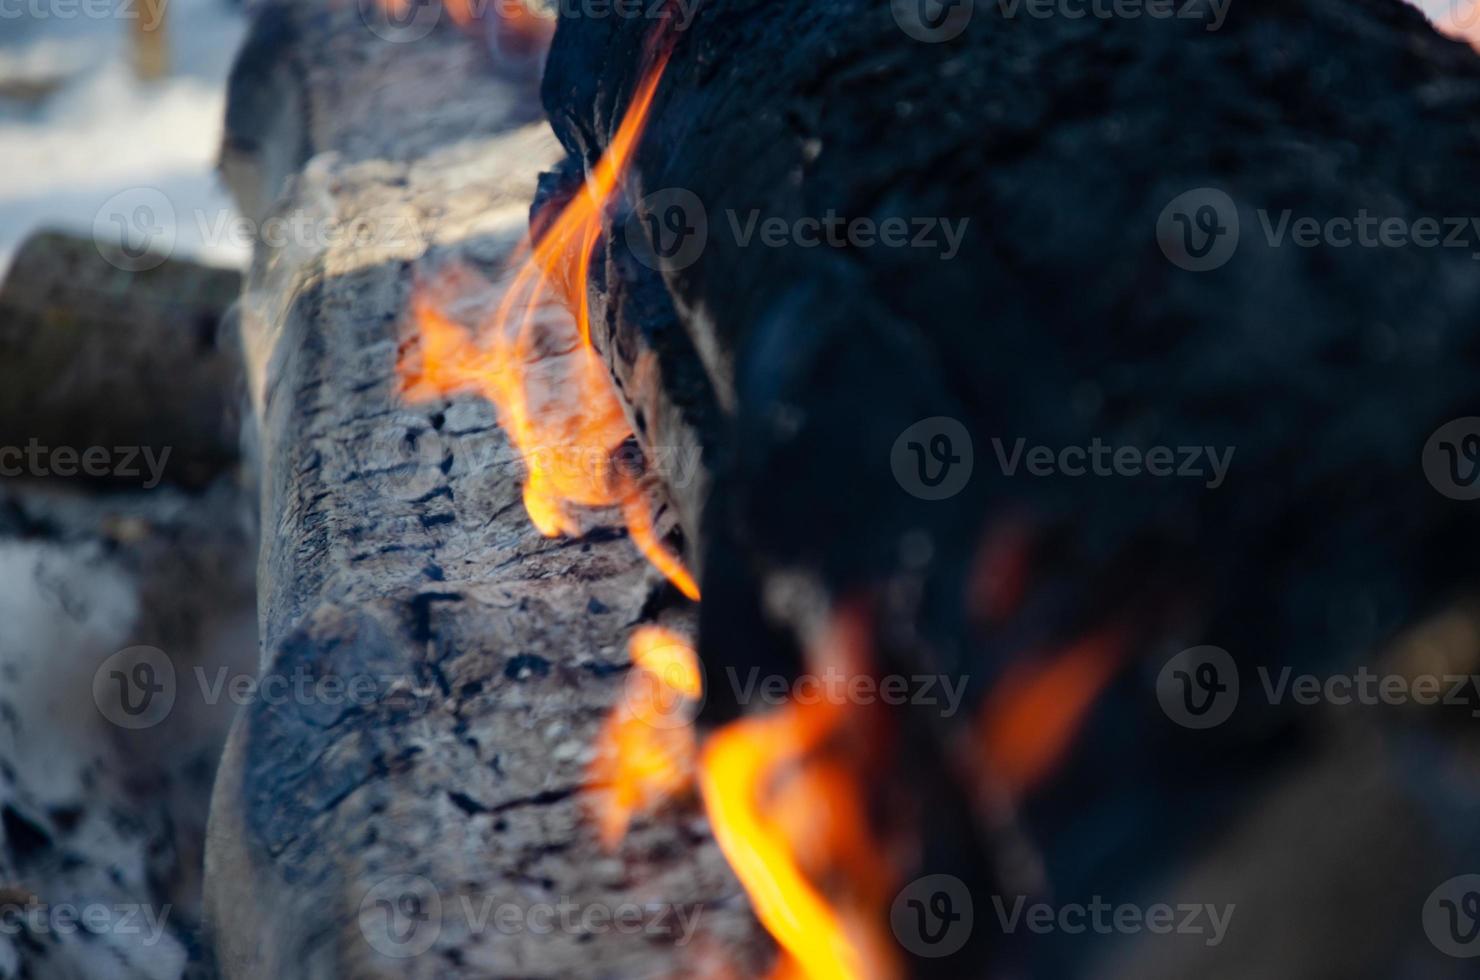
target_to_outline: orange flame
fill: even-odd
[[[695,751],[692,711],[703,690],[696,653],[686,639],[666,628],[648,625],[637,628],[628,642],[633,666],[623,697],[605,721],[598,739],[598,754],[590,769],[591,781],[609,789],[597,798],[595,814],[603,846],[612,851],[625,835],[634,816],[653,812],[662,802],[679,794],[692,784]]]
[[[1120,666],[1122,645],[1116,633],[1102,632],[1080,641],[1045,664],[1020,664],[1009,669],[994,687],[981,714],[981,739],[988,770],[1015,796],[1024,795],[1052,773],[1066,755],[1089,712]]]
[[[826,698],[816,702],[790,703],[773,712],[732,723],[707,739],[700,761],[701,790],[716,839],[749,896],[758,917],[784,951],[771,979],[854,980],[897,976],[897,961],[878,924],[892,877],[871,834],[858,792],[859,773],[835,757],[850,716],[846,705]],[[833,647],[858,638],[854,625],[839,615],[820,646]],[[840,900],[826,895],[813,883],[821,874],[845,879],[847,895]]]
[[[493,402],[501,424],[527,468],[522,496],[531,521],[543,535],[579,535],[584,531],[573,508],[620,507],[634,545],[689,599],[699,599],[699,588],[684,564],[661,545],[655,527],[647,492],[634,475],[611,463],[615,453],[633,436],[609,373],[591,343],[588,285],[591,253],[602,231],[602,213],[618,188],[650,111],[666,57],[639,84],[632,106],[590,178],[529,251],[506,287],[492,319],[471,337],[446,315],[434,292],[444,291],[447,283],[473,275],[461,269],[444,276],[442,290],[420,287],[413,298],[419,357],[404,357],[399,367],[402,389],[407,398],[431,398],[471,390]]]
[[[441,0],[441,6],[457,26],[464,28],[487,16],[491,7],[496,18],[523,24],[541,21],[548,23],[549,18],[542,17],[521,0]],[[413,5],[427,0],[380,0],[381,6],[388,14],[401,21],[405,21]]]
[[[482,9],[475,9],[475,4],[481,7],[477,0],[442,0],[442,7],[459,27],[468,27],[479,15]],[[414,3],[424,2],[424,0],[380,0],[382,8],[390,15],[399,21],[405,21]]]

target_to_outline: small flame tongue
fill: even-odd
[[[701,757],[701,789],[717,841],[748,894],[759,918],[785,952],[770,980],[795,977],[816,980],[886,980],[899,974],[897,958],[879,925],[893,874],[873,836],[862,806],[862,767],[846,748],[859,712],[838,701],[825,698],[805,703],[790,702],[774,711],[733,723],[708,738]],[[812,661],[841,659],[857,669],[866,640],[866,619],[847,610],[838,614],[819,644],[823,654]],[[816,883],[825,880],[834,886],[825,893]]]
[[[697,656],[687,640],[665,627],[641,626],[628,641],[633,665],[622,699],[607,718],[598,737],[597,754],[590,771],[591,781],[606,790],[597,797],[595,816],[603,846],[610,851],[620,843],[634,816],[645,814],[692,786],[696,748],[692,720],[693,708],[703,692]]]
[[[421,284],[412,300],[419,354],[403,358],[399,370],[404,394],[418,400],[472,390],[492,402],[507,436],[525,462],[524,504],[533,524],[548,537],[583,533],[575,507],[619,507],[635,545],[687,598],[698,599],[698,585],[679,559],[661,546],[646,491],[633,475],[612,462],[616,453],[633,434],[606,368],[591,343],[588,279],[592,251],[601,233],[603,212],[629,166],[666,60],[661,58],[638,87],[631,108],[591,177],[523,258],[502,292],[494,316],[471,336],[447,315],[448,306],[470,295],[487,295],[488,287],[472,270],[454,267],[432,285]]]

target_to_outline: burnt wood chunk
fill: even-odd
[[[712,0],[661,19],[564,17],[551,52],[542,97],[568,158],[544,186],[555,200],[605,152],[639,82],[667,44],[673,51],[591,277],[594,334],[635,410],[648,418],[647,448],[696,444],[708,462],[701,492],[675,494],[704,578],[699,650],[709,672],[800,669],[803,640],[838,603],[864,601],[874,610],[877,672],[966,683],[965,705],[948,716],[937,702],[900,709],[907,751],[873,780],[931,813],[917,873],[956,873],[976,891],[976,934],[959,956],[915,964],[922,975],[978,975],[987,959],[1049,975],[1079,972],[1114,939],[997,935],[989,896],[1143,895],[1260,804],[1278,772],[1313,765],[1330,716],[1257,696],[1260,673],[1356,671],[1397,633],[1474,585],[1480,521],[1460,490],[1424,471],[1432,435],[1451,420],[1480,416],[1480,276],[1468,247],[1382,246],[1370,224],[1361,243],[1298,243],[1282,220],[1388,218],[1446,228],[1476,211],[1480,62],[1468,47],[1440,37],[1416,9],[1386,0],[1253,1],[1225,12],[1189,3],[1190,18],[1014,16],[1001,4],[965,4],[970,22],[923,42],[909,4],[864,0]],[[1065,654],[1086,649],[1114,662],[1060,757],[1021,785],[987,742],[994,696]],[[1158,706],[1158,677],[1174,653],[1203,644],[1226,648],[1251,695],[1216,729],[1194,733]],[[1370,881],[1325,907],[1283,905],[1269,918],[1312,925],[1373,920],[1389,899]],[[1396,924],[1369,945],[1391,962],[1413,954],[1440,972],[1452,965]],[[719,722],[753,706],[722,687],[709,690],[705,709]],[[1385,769],[1383,792],[1460,799],[1433,779],[1414,791]],[[1248,932],[1238,953],[1254,963],[1280,947]],[[1404,828],[1380,860],[1409,869],[1399,842],[1426,834]],[[1172,472],[1153,475],[1144,462],[1170,452]],[[981,768],[942,772],[964,750]],[[1018,749],[1050,736],[1026,727]],[[646,355],[663,369],[631,370]]]

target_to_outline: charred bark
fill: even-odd
[[[1282,217],[1426,217],[1446,225],[1476,212],[1480,63],[1468,47],[1440,38],[1415,9],[1383,1],[1248,4],[1187,19],[1018,18],[982,3],[957,37],[934,44],[913,39],[894,14],[910,5],[844,0],[713,0],[668,20],[569,17],[560,24],[544,84],[545,103],[576,174],[600,157],[658,47],[674,50],[593,277],[597,335],[637,411],[686,418],[663,379],[646,388],[623,375],[632,339],[656,322],[702,360],[704,385],[685,401],[715,408],[650,444],[693,439],[710,459],[708,492],[678,496],[704,578],[700,649],[710,680],[757,665],[796,674],[805,637],[831,606],[861,597],[873,604],[879,673],[965,680],[968,708],[948,718],[934,705],[903,710],[909,758],[882,780],[902,796],[933,801],[919,873],[954,870],[977,890],[976,942],[944,966],[974,976],[984,957],[1065,969],[1096,941],[1038,943],[996,934],[987,895],[1051,894],[1064,903],[1107,892],[1140,893],[1221,832],[1229,799],[1251,800],[1283,766],[1299,767],[1329,718],[1247,698],[1229,721],[1205,733],[1179,728],[1158,705],[1156,678],[1172,653],[1207,643],[1230,650],[1246,686],[1263,671],[1353,671],[1397,632],[1474,582],[1475,512],[1424,475],[1424,449],[1442,423],[1480,414],[1474,383],[1480,286],[1469,248],[1303,247],[1270,231]],[[1015,785],[984,744],[993,693],[1091,639],[1117,667],[1064,757],[1031,785]],[[1067,473],[1058,452],[1097,443],[1136,450],[1207,446],[1234,453],[1226,474]],[[908,437],[917,422],[945,417],[957,424],[944,456],[972,453],[975,470],[954,495],[929,500],[931,431]],[[1202,267],[1169,212],[1190,191],[1189,221],[1209,205],[1218,227],[1242,229],[1224,263]],[[908,244],[803,242],[827,216],[906,223]],[[681,229],[708,224],[699,248],[659,241],[679,190]],[[716,721],[748,707],[718,684],[706,704]],[[1017,452],[1048,446],[1056,462],[1038,476]],[[1299,911],[1311,920],[1371,917],[1345,907]],[[1378,943],[1391,958],[1413,938],[1395,928]],[[986,766],[944,772],[963,747]],[[942,218],[967,225],[954,246],[943,237]],[[759,223],[775,218],[784,232],[768,244]],[[1354,905],[1385,900],[1370,890],[1343,898]]]

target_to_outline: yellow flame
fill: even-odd
[[[770,978],[797,977],[809,980],[882,980],[898,975],[898,962],[877,924],[891,876],[887,863],[871,835],[861,803],[861,769],[827,757],[829,742],[845,734],[851,708],[827,698],[807,703],[790,702],[765,715],[748,717],[723,728],[706,740],[699,763],[700,787],[716,840],[749,896],[756,914],[785,953]],[[841,880],[852,893],[842,897],[827,897],[812,881],[823,874]],[[840,615],[823,646],[858,637],[855,628]]]
[[[522,258],[490,321],[480,326],[475,339],[448,318],[433,292],[447,292],[446,282],[476,275],[464,269],[445,274],[441,289],[419,288],[412,300],[419,356],[404,357],[399,367],[403,392],[410,398],[426,398],[473,390],[494,404],[501,425],[525,463],[524,504],[532,522],[544,536],[580,535],[583,529],[575,508],[619,506],[634,545],[689,599],[699,599],[698,585],[680,559],[665,549],[656,532],[648,495],[635,477],[614,465],[584,465],[592,456],[607,464],[633,434],[607,369],[591,343],[588,279],[592,251],[601,233],[603,213],[628,166],[646,120],[666,60],[662,58],[638,87],[629,111],[592,175]]]
[[[695,739],[692,723],[692,706],[702,694],[702,681],[695,651],[686,639],[669,629],[646,624],[633,632],[628,645],[634,665],[622,698],[606,719],[597,740],[598,751],[590,772],[591,781],[605,789],[595,797],[595,816],[602,845],[611,851],[620,843],[635,816],[651,813],[667,800],[686,790],[693,783]]]

